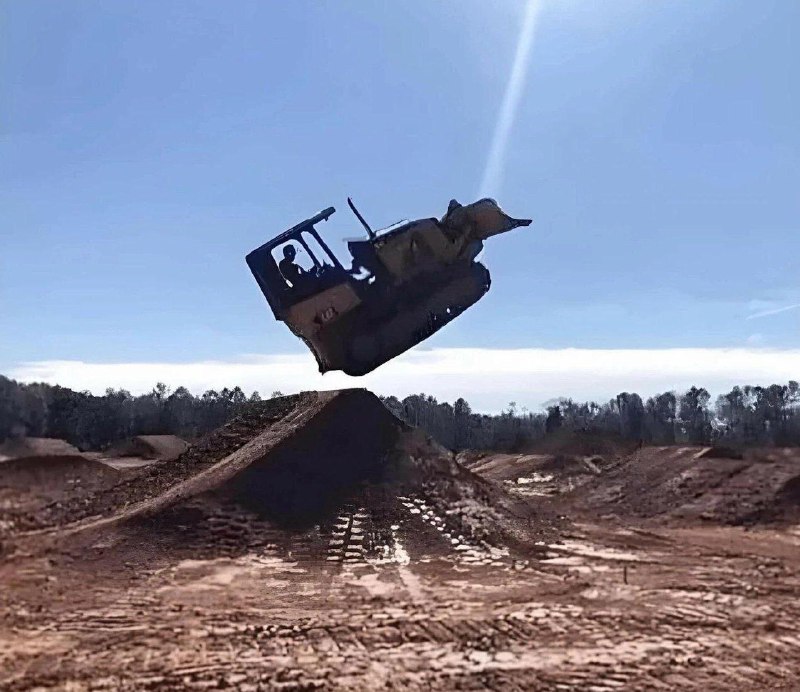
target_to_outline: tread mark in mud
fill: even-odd
[[[346,505],[335,520],[328,545],[326,561],[351,564],[365,562],[364,542],[365,538],[365,523],[370,517],[364,508],[356,509],[353,505]]]
[[[461,562],[478,566],[483,565],[504,566],[508,557],[508,550],[504,548],[497,548],[484,541],[475,541],[468,538],[463,534],[448,526],[446,521],[436,513],[435,508],[430,506],[422,499],[414,496],[408,497],[403,496],[399,498],[401,505],[413,516],[417,517],[440,534],[442,540],[448,544],[450,550],[454,551]]]

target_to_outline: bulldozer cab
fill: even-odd
[[[287,310],[294,305],[322,291],[348,280],[348,274],[317,232],[315,224],[330,217],[335,211],[332,206],[300,223],[248,254],[246,260],[276,319],[283,320]]]
[[[484,239],[531,223],[531,219],[516,219],[505,214],[493,199],[482,199],[465,206],[452,200],[442,221],[434,217],[411,220],[376,233],[348,198],[348,204],[368,236],[348,241],[352,264],[345,269],[314,227],[336,211],[332,206],[293,227],[247,255],[246,260],[276,319],[282,322],[303,341],[315,357],[320,371],[340,370],[352,376],[363,375],[423,341],[481,299],[492,283],[487,269],[476,259]]]

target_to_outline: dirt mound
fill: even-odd
[[[583,458],[598,458],[599,465],[605,465],[620,459],[633,452],[638,447],[638,443],[611,433],[559,429],[540,439],[527,443],[524,448],[511,453],[500,453],[495,451],[470,449],[458,452],[457,461],[468,468],[476,470],[482,467],[504,465],[510,460],[548,458],[574,459]]]
[[[530,499],[560,495],[570,491],[583,483],[591,476],[599,474],[608,464],[602,457],[596,456],[589,457],[567,454],[485,454],[473,460],[469,470],[483,477],[501,483],[508,491],[516,496]]]
[[[354,444],[351,438],[337,440],[339,418],[352,421],[352,400],[337,402],[333,411],[314,420],[314,436],[293,439],[261,457],[257,447],[241,450],[233,464],[249,463],[236,473],[229,467],[197,483],[185,496],[167,506],[161,502],[125,523],[132,545],[157,542],[163,552],[184,557],[234,555],[282,546],[284,555],[318,562],[346,563],[395,561],[453,553],[476,562],[491,562],[507,554],[509,549],[530,551],[529,535],[552,529],[525,505],[456,463],[450,454],[420,432],[407,430],[387,411],[376,408],[369,429],[378,433],[377,437],[367,434]]]
[[[77,455],[40,455],[13,459],[0,465],[0,532],[26,525],[31,517],[47,511],[51,507],[67,502],[79,503],[92,493],[109,487],[118,482],[121,476],[120,472],[100,462]]]
[[[540,470],[544,472],[551,472],[566,476],[583,475],[589,474],[594,475],[601,473],[603,468],[607,467],[609,464],[605,458],[598,455],[586,456],[582,456],[571,454],[557,454],[546,457],[546,460],[540,465]]]
[[[710,448],[692,447],[653,447],[643,449],[633,454],[612,470],[563,498],[561,504],[622,517],[661,517],[737,524],[787,520],[799,514],[795,490],[800,483],[800,451],[792,449],[750,450],[737,458],[726,458]]]
[[[488,451],[482,450],[467,449],[461,451],[456,454],[456,461],[467,468],[471,468],[487,457],[493,455],[493,453]]]
[[[80,450],[63,440],[55,438],[40,438],[24,437],[22,438],[9,438],[0,445],[0,461],[4,458],[11,459],[23,457],[63,455],[80,455]]]
[[[113,487],[102,489],[78,501],[61,503],[25,520],[18,528],[26,530],[34,530],[74,523],[93,516],[109,516],[130,508],[141,508],[147,503],[204,471],[243,446],[264,431],[274,428],[278,422],[284,422],[289,429],[292,425],[292,414],[314,399],[316,395],[312,393],[277,398],[250,405],[236,418],[211,433],[174,460],[146,467],[131,477],[124,479]],[[292,431],[281,428],[285,435]]]
[[[499,481],[515,480],[529,476],[536,473],[553,473],[562,476],[569,476],[600,473],[601,469],[607,465],[604,459],[598,456],[586,457],[569,454],[487,454],[472,462],[470,470],[488,479]]]
[[[549,457],[542,455],[502,454],[485,454],[481,457],[473,461],[469,468],[474,472],[485,478],[497,481],[511,480],[534,472]]]
[[[732,459],[740,460],[744,458],[744,452],[735,448],[727,446],[714,445],[701,453],[700,458],[711,459],[711,458]]]
[[[0,487],[41,491],[58,490],[77,485],[89,486],[93,485],[104,486],[120,477],[119,472],[99,462],[77,455],[39,455],[12,459],[4,463],[0,470]]]
[[[356,389],[331,392],[312,392],[258,403],[171,462],[146,468],[133,477],[74,501],[56,504],[30,517],[25,530],[60,526],[93,527],[133,520],[152,524],[162,534],[183,523],[187,512],[195,525],[206,525],[201,518],[213,514],[242,514],[294,531],[305,531],[335,519],[343,506],[370,506],[382,531],[388,531],[397,515],[411,511],[405,504],[421,501],[429,514],[448,518],[437,531],[449,524],[454,535],[479,540],[501,535],[513,538],[515,521],[532,522],[529,508],[458,464],[448,451],[400,421],[370,391]]]
[[[143,459],[166,461],[174,460],[186,451],[189,446],[188,442],[174,435],[141,435],[115,444],[107,450],[106,455],[113,458],[118,457],[139,457]]]
[[[529,443],[523,451],[530,454],[541,454],[554,455],[563,454],[592,457],[597,456],[612,459],[623,457],[633,452],[636,448],[638,443],[615,434],[596,431],[571,430],[562,428],[546,435],[542,438]]]
[[[552,529],[550,521],[534,513],[528,504],[459,465],[451,453],[395,417],[376,396],[363,389],[297,395],[255,405],[175,460],[144,469],[135,476],[71,502],[50,506],[30,517],[25,529],[69,527],[68,534],[92,534],[110,528],[130,536],[133,545],[159,546],[170,555],[245,551],[268,540],[297,545],[317,559],[381,558],[409,544],[429,555],[456,550],[473,555],[496,555],[491,545],[524,547],[532,545],[529,536]]]

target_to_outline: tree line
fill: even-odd
[[[529,412],[512,401],[499,415],[474,414],[463,397],[452,404],[421,394],[407,397],[401,401],[394,397],[386,397],[383,402],[399,417],[411,424],[421,427],[450,449],[489,449],[517,451],[559,429],[611,435],[643,443],[664,445],[677,444],[706,445],[717,444],[735,447],[760,446],[800,446],[800,386],[797,381],[766,386],[737,386],[713,400],[707,389],[694,386],[682,393],[666,392],[644,399],[639,394],[624,392],[604,403],[578,402],[571,399],[560,399],[542,412]]]
[[[407,423],[421,427],[450,449],[491,449],[517,451],[559,429],[610,434],[643,443],[664,445],[679,444],[703,445],[720,444],[737,447],[752,446],[800,446],[800,385],[793,380],[785,384],[773,384],[766,387],[746,385],[735,387],[712,402],[710,393],[702,387],[692,387],[683,393],[665,392],[643,400],[639,394],[624,392],[602,404],[560,399],[545,411],[532,413],[512,402],[498,416],[473,413],[465,399],[458,399],[453,405],[422,394],[407,397],[401,401],[394,397],[384,398],[385,405]]]
[[[77,392],[67,388],[38,383],[23,385],[0,375],[0,441],[10,437],[52,437],[64,439],[82,449],[101,449],[118,440],[145,434],[174,434],[187,439],[194,439],[222,425],[248,403],[262,400],[257,391],[248,396],[239,387],[210,390],[197,397],[182,386],[171,392],[165,384],[159,383],[148,394],[134,395],[123,389],[109,389],[100,397],[87,391]]]
[[[733,446],[800,446],[800,386],[797,381],[766,386],[737,386],[713,400],[705,388],[692,387],[683,393],[667,392],[645,399],[634,393],[623,392],[603,404],[560,399],[541,412],[531,412],[511,402],[501,413],[492,415],[475,413],[463,397],[450,404],[424,394],[412,395],[401,400],[394,396],[380,397],[389,410],[408,423],[420,427],[449,449],[486,449],[520,451],[558,429],[609,434],[649,444],[721,444]],[[173,434],[192,440],[223,424],[245,406],[262,399],[257,391],[248,395],[239,387],[209,390],[198,397],[182,386],[172,391],[160,382],[147,394],[134,395],[125,390],[108,389],[100,396],[42,383],[22,384],[0,375],[0,441],[17,436],[62,438],[82,449],[102,449],[115,441],[142,434]]]

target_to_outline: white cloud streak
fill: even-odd
[[[264,396],[276,389],[288,393],[311,389],[325,390],[349,387],[366,387],[377,393],[402,396],[422,392],[450,402],[463,395],[478,411],[500,411],[510,400],[534,409],[554,397],[564,396],[580,400],[604,401],[623,391],[635,391],[644,396],[668,390],[683,390],[692,385],[704,386],[714,394],[729,390],[735,384],[766,384],[800,378],[800,349],[730,348],[689,348],[681,349],[450,349],[416,350],[393,360],[363,378],[352,378],[337,372],[319,375],[311,355],[251,355],[229,360],[176,363],[151,362],[93,363],[78,361],[47,361],[19,364],[8,375],[22,382],[41,381],[102,394],[107,387],[124,388],[136,393],[148,391],[160,380],[173,388],[183,385],[195,393],[239,385],[248,393],[257,388]]]
[[[750,320],[764,317],[778,314],[794,310],[800,308],[800,302],[795,304],[792,304],[775,308],[764,310],[750,315],[745,319]]]
[[[515,55],[495,129],[480,188],[479,198],[497,194],[501,185],[509,138],[515,121],[523,89],[536,27],[536,22],[540,9],[540,0],[528,0],[523,21],[518,40]]]

